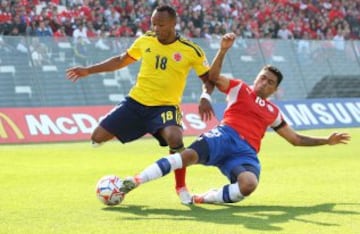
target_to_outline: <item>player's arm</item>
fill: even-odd
[[[209,72],[209,79],[213,82],[214,82],[216,86],[220,91],[224,92],[228,89],[230,82],[228,78],[222,75],[220,75],[222,69],[222,65],[226,54],[233,44],[234,41],[236,37],[234,33],[228,33],[222,36],[219,51],[218,49],[217,53],[214,58]]]
[[[326,137],[322,137],[308,136],[300,134],[293,130],[289,125],[285,124],[281,127],[274,130],[291,144],[295,146],[313,146],[326,145],[345,144],[351,139],[350,135],[346,133],[339,133],[335,132],[330,135],[331,136]]]
[[[215,86],[213,82],[209,80],[208,71],[207,73],[201,76],[200,77],[203,83],[202,88],[202,94],[200,97],[200,102],[198,107],[198,111],[202,120],[205,121],[210,121],[212,116],[215,116],[214,111],[211,104],[211,95],[213,91]]]
[[[66,72],[67,79],[68,79],[74,82],[89,75],[104,72],[109,72],[117,70],[135,62],[136,60],[131,57],[125,52],[123,54],[109,58],[99,63],[85,67],[82,67],[78,66],[67,69]]]

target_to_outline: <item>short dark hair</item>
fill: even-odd
[[[177,15],[176,10],[172,7],[168,5],[161,5],[155,8],[157,9],[154,9],[158,12],[168,12],[169,16],[172,18],[176,19]]]
[[[283,79],[283,75],[280,70],[276,67],[272,65],[265,65],[263,68],[263,70],[267,70],[273,73],[277,78],[277,85],[278,87]]]

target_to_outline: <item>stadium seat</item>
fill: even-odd
[[[115,102],[117,103],[121,101],[125,98],[125,96],[121,94],[109,94],[109,99],[111,102]]]
[[[42,67],[42,71],[45,72],[57,72],[58,70],[56,66],[54,65],[43,65]]]
[[[241,55],[243,56],[240,56],[241,61],[246,62],[253,62],[254,60],[255,59],[251,56],[245,55]]]
[[[10,73],[13,77],[15,74],[15,67],[11,65],[8,65],[4,66],[0,66],[0,73]]]
[[[15,86],[15,93],[18,94],[28,94],[29,98],[33,97],[32,96],[32,91],[30,86]]]
[[[103,84],[104,86],[115,87],[120,87],[120,85],[116,79],[103,79]]]

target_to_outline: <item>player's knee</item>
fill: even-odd
[[[244,196],[248,196],[253,192],[254,192],[257,186],[257,184],[253,183],[247,183],[249,184],[241,185],[240,186],[241,195],[242,193]]]
[[[242,172],[238,177],[238,181],[240,189],[241,194],[244,196],[248,196],[253,192],[254,192],[258,184],[258,181],[256,177],[257,176],[250,172]]]
[[[170,147],[171,148],[175,148],[183,145],[183,137],[182,132],[174,129],[171,131],[167,131],[166,138],[165,136],[166,141]]]
[[[91,141],[97,144],[100,144],[105,142],[113,138],[115,136],[113,135],[100,126],[98,126],[93,132],[91,136]]]
[[[183,166],[187,167],[188,166],[195,164],[198,162],[198,155],[196,151],[192,149],[186,149],[181,153],[182,163],[183,161]]]
[[[182,134],[171,134],[167,139],[168,144],[171,148],[175,148],[179,146],[182,146],[183,145],[182,138]]]

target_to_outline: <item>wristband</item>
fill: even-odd
[[[211,104],[212,101],[211,97],[208,93],[204,92],[203,92],[200,97],[200,99],[204,98],[207,99]]]

